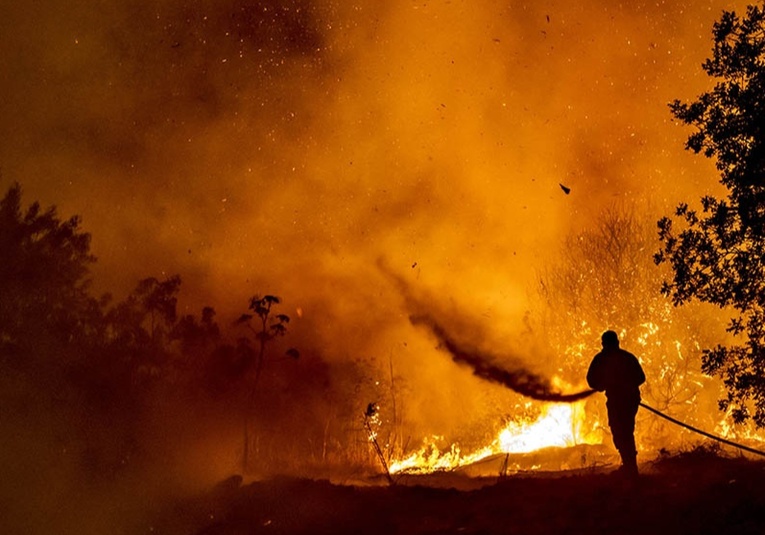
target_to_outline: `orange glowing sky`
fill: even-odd
[[[676,98],[690,99],[712,86],[699,66],[711,51],[711,26],[723,9],[740,9],[745,3],[720,1],[545,1],[343,2],[223,0],[5,2],[0,19],[0,160],[2,188],[19,181],[27,200],[57,205],[62,215],[80,214],[99,260],[94,270],[95,288],[124,293],[141,277],[180,274],[184,281],[182,304],[194,312],[204,303],[237,314],[256,291],[279,294],[291,310],[300,307],[317,343],[340,357],[366,352],[399,351],[403,342],[380,327],[404,321],[400,305],[376,267],[378,258],[447,299],[471,303],[471,314],[510,323],[522,315],[529,280],[567,233],[584,226],[606,206],[629,203],[662,213],[681,200],[694,200],[718,185],[712,164],[682,148],[689,132],[672,120],[666,103]],[[566,196],[558,183],[572,188]]]

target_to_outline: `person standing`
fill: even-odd
[[[620,455],[622,464],[619,471],[630,477],[638,476],[637,453],[634,436],[635,419],[641,399],[639,387],[647,380],[637,357],[631,353],[620,348],[620,343],[616,332],[609,330],[601,335],[602,349],[593,359],[588,369],[587,380],[590,387],[597,391],[605,391],[608,422],[612,435],[614,444]]]

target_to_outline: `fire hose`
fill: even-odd
[[[704,436],[723,443],[758,455],[765,456],[765,452],[737,443],[709,433],[673,418],[650,406],[645,403],[641,402],[640,406],[657,415],[677,425]]]
[[[474,374],[482,379],[502,385],[530,398],[550,402],[574,402],[585,398],[595,393],[595,390],[587,390],[572,394],[564,394],[551,390],[549,382],[538,376],[523,369],[518,369],[510,371],[492,364],[490,356],[483,354],[474,348],[464,347],[451,337],[444,328],[434,318],[427,314],[420,313],[416,315],[410,315],[410,321],[416,325],[425,325],[434,334],[441,344],[451,355],[455,362],[466,364],[472,368]],[[758,450],[709,433],[673,418],[641,401],[640,406],[662,418],[703,436],[757,455],[765,456],[765,451]],[[393,277],[400,285],[405,286],[397,277]]]

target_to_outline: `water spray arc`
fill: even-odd
[[[572,394],[562,394],[551,390],[549,381],[542,377],[524,370],[518,370],[511,372],[491,364],[487,356],[476,350],[470,350],[457,344],[437,322],[426,316],[419,316],[415,318],[410,318],[413,324],[426,325],[450,354],[455,361],[467,364],[472,368],[475,375],[485,380],[503,385],[522,395],[538,400],[552,402],[574,402],[588,397],[597,391],[587,390]],[[765,456],[765,452],[737,443],[709,433],[673,418],[641,401],[640,406],[654,414],[690,431],[720,442],[757,455]]]
[[[447,351],[455,362],[468,365],[476,376],[487,381],[502,385],[524,396],[535,400],[559,403],[572,403],[586,398],[596,392],[590,389],[576,393],[564,394],[554,389],[549,380],[524,368],[520,367],[510,370],[499,366],[493,363],[497,358],[487,354],[476,348],[471,348],[459,343],[448,334],[444,327],[433,318],[425,314],[410,317],[411,324],[425,326],[437,339],[443,349]]]
[[[531,399],[553,403],[574,403],[595,394],[595,390],[589,389],[573,393],[562,393],[555,388],[549,379],[529,370],[521,364],[522,360],[511,354],[503,354],[491,353],[456,339],[429,308],[422,303],[426,300],[415,297],[411,288],[403,278],[391,270],[382,259],[378,259],[378,267],[396,286],[406,303],[411,325],[426,329],[439,343],[438,348],[448,353],[454,362],[469,367],[474,375],[483,380],[503,386]],[[677,420],[642,402],[640,406],[660,417],[700,435],[757,455],[765,456],[765,452],[711,434]]]
[[[511,372],[490,364],[486,356],[475,350],[469,350],[460,346],[451,339],[443,328],[431,319],[422,316],[410,319],[413,324],[425,324],[439,340],[455,361],[465,363],[472,367],[475,375],[485,380],[500,384],[533,399],[552,402],[574,402],[588,397],[597,391],[587,390],[572,394],[562,394],[551,390],[549,382],[542,377],[524,370],[518,370]],[[757,455],[765,456],[765,452],[728,440],[704,431],[673,418],[641,401],[640,406],[660,417],[700,435]]]
[[[557,391],[548,379],[529,370],[521,364],[523,360],[511,354],[492,354],[457,340],[431,311],[433,307],[423,304],[428,300],[416,297],[408,283],[388,266],[384,259],[380,258],[377,263],[379,269],[397,288],[404,300],[409,313],[409,319],[412,325],[426,328],[439,342],[439,347],[449,353],[455,363],[467,365],[478,378],[501,385],[529,398],[541,401],[564,403],[573,403],[589,397],[595,392],[589,389],[578,393],[566,394]],[[500,367],[499,362],[512,363]]]

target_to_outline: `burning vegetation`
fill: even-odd
[[[9,52],[7,82],[0,88],[1,138],[0,268],[0,506],[12,533],[101,532],[161,500],[239,474],[216,488],[195,528],[223,513],[243,524],[223,524],[231,533],[290,521],[277,505],[251,513],[225,509],[221,496],[240,504],[291,489],[291,483],[261,483],[281,475],[363,485],[384,481],[396,500],[404,483],[426,475],[465,485],[521,479],[551,472],[582,475],[599,493],[614,490],[599,476],[616,462],[603,396],[588,389],[584,376],[604,330],[615,329],[624,348],[637,355],[648,379],[640,391],[645,404],[694,427],[761,450],[765,445],[765,266],[765,187],[763,183],[763,7],[724,12],[712,29],[713,54],[702,66],[716,86],[687,66],[702,61],[710,42],[697,28],[711,26],[720,2],[619,4],[470,2],[361,4],[314,0],[157,2],[107,2],[98,11],[66,9],[30,13],[19,2],[0,21],[0,46]],[[700,435],[641,409],[635,430],[640,462],[662,465],[678,452],[708,452]],[[713,165],[687,158],[671,116],[694,129],[686,148],[713,158],[722,181],[715,187]],[[735,477],[747,483],[731,494],[741,497],[760,481],[736,466]],[[101,514],[85,515],[61,506],[73,495]],[[320,504],[320,492],[346,492],[313,481],[306,492]],[[369,504],[343,494],[356,514]],[[665,102],[695,90],[698,100]],[[683,200],[702,194],[700,210]]]
[[[145,446],[160,436],[170,414],[182,428],[204,413],[219,431],[212,470],[241,470],[246,474],[333,472],[340,469],[383,470],[386,474],[423,473],[484,465],[472,470],[483,475],[547,468],[575,470],[614,462],[602,403],[582,382],[598,334],[589,325],[623,325],[622,338],[638,354],[650,380],[643,392],[644,401],[688,423],[732,439],[758,441],[754,428],[734,427],[714,407],[722,386],[701,372],[696,355],[711,333],[712,314],[689,307],[675,308],[659,291],[651,260],[639,254],[650,244],[647,229],[630,210],[606,212],[596,227],[567,239],[561,251],[561,267],[540,273],[537,313],[527,315],[524,336],[539,341],[533,360],[498,341],[493,324],[479,324],[381,264],[381,270],[411,321],[409,328],[431,351],[429,358],[460,371],[455,387],[469,389],[473,383],[485,391],[488,404],[461,436],[437,433],[412,435],[418,424],[408,408],[411,391],[392,354],[378,370],[360,361],[349,367],[330,364],[310,347],[303,347],[287,328],[290,317],[278,310],[283,301],[272,295],[251,297],[248,311],[226,327],[217,322],[214,308],[205,306],[200,316],[176,313],[181,278],[143,279],[122,302],[91,297],[88,290],[89,236],[81,232],[76,218],[61,222],[54,210],[22,209],[20,187],[13,187],[1,202],[10,262],[6,264],[6,319],[3,333],[6,377],[26,377],[26,389],[54,389],[62,402],[54,412],[67,427],[83,425],[66,448],[98,474],[116,473],[151,456]],[[667,449],[681,449],[697,442],[697,438],[643,413],[637,425],[638,450],[647,458]],[[70,263],[60,263],[57,278],[46,268],[60,254]],[[34,361],[29,356],[44,356],[54,346],[60,358]],[[612,294],[632,306],[603,306]],[[199,435],[177,429],[184,440],[201,440]],[[287,437],[298,433],[306,440],[287,445]],[[350,397],[340,387],[355,384]],[[92,427],[93,419],[111,424]],[[34,277],[28,266],[40,266]]]

